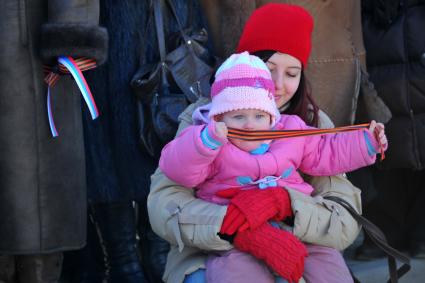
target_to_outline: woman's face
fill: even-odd
[[[275,86],[275,99],[277,107],[279,108],[289,102],[295,93],[298,88],[300,82],[302,67],[302,65],[300,61],[291,55],[275,52],[269,59],[266,64],[271,72],[272,78],[274,82]]]

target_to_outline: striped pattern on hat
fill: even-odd
[[[211,117],[231,111],[243,109],[257,109],[269,113],[272,117],[273,126],[278,118],[279,120],[280,115],[274,100],[275,87],[269,70],[264,62],[258,57],[251,55],[247,52],[242,53],[231,55],[220,67],[216,72],[215,79],[211,89],[211,93],[212,103],[209,115]]]

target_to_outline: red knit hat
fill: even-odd
[[[237,48],[237,52],[248,51],[250,54],[258,51],[272,50],[290,55],[300,60],[305,68],[307,65],[308,58],[311,50],[311,35],[313,28],[313,18],[305,9],[299,6],[295,5],[275,3],[269,3],[255,10],[246,23]]]

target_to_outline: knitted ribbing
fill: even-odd
[[[237,234],[234,240],[234,246],[240,250],[248,253],[259,259],[263,260],[271,269],[290,282],[298,282],[302,275],[304,268],[304,259],[307,254],[306,247],[295,236],[288,232],[272,226],[268,223],[266,223],[254,230],[248,230]]]

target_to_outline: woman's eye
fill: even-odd
[[[298,76],[298,74],[296,73],[287,73],[288,76],[292,78],[294,78]]]

